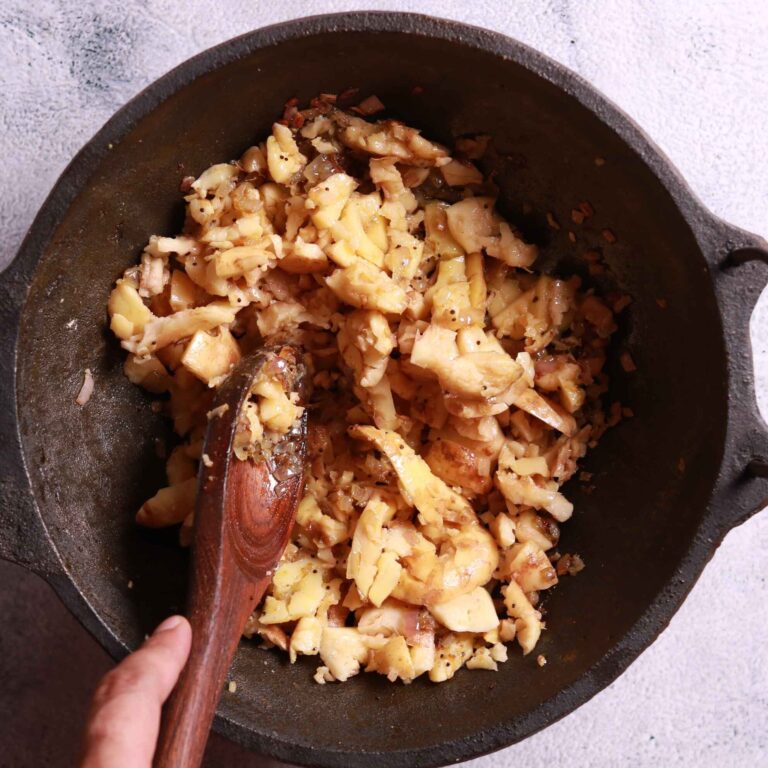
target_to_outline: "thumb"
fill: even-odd
[[[191,629],[185,617],[173,616],[163,621],[141,648],[126,658],[104,677],[94,695],[85,735],[84,750],[81,768],[150,768],[158,735],[162,705],[170,693],[188,657],[191,641]]]

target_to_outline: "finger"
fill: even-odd
[[[105,676],[94,695],[85,737],[84,752],[81,768],[150,768],[158,735],[162,704],[170,693],[188,657],[191,641],[191,629],[187,620],[178,615],[164,621],[138,651],[130,655]]]

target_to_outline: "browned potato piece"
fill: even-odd
[[[423,456],[433,473],[451,485],[458,485],[464,490],[472,494],[479,494],[488,493],[494,485],[489,471],[482,475],[478,466],[478,456],[470,449],[455,442],[443,439],[434,442],[430,442]]]

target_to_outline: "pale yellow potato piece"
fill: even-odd
[[[136,331],[134,324],[124,316],[120,314],[114,314],[111,318],[110,325],[110,329],[119,339],[129,339]]]
[[[428,672],[435,666],[436,650],[434,642],[423,645],[416,645],[409,648],[414,677],[417,677],[424,673]]]
[[[467,669],[479,669],[491,671],[498,671],[498,666],[496,662],[493,658],[490,651],[487,647],[481,647],[476,650],[471,658],[466,663]]]
[[[484,310],[476,309],[473,305],[471,299],[471,287],[468,281],[460,281],[441,286],[432,295],[432,322],[455,331],[461,328],[483,322],[484,316]]]
[[[505,643],[513,641],[516,635],[515,619],[503,619],[500,624],[499,633],[499,638],[501,642]]]
[[[142,331],[145,326],[153,317],[152,313],[144,303],[135,287],[127,281],[120,279],[110,294],[108,305],[108,311],[112,319],[111,329],[119,338],[126,340]]]
[[[196,180],[191,187],[201,198],[205,198],[209,192],[216,191],[221,187],[234,179],[239,174],[239,169],[235,165],[227,163],[220,163],[211,166],[202,173]]]
[[[268,168],[270,175],[274,181],[283,184],[288,183],[292,177],[300,171],[307,162],[307,158],[300,152],[290,129],[285,125],[274,123],[272,135],[268,138],[266,143]]]
[[[497,567],[499,559],[498,549],[491,535],[478,523],[452,528],[427,527],[430,536],[440,540],[440,552],[437,556],[434,550],[424,547],[403,559],[405,566],[396,589],[392,593],[393,597],[412,604],[430,607],[434,604],[451,600],[489,582]]]
[[[464,250],[451,233],[448,227],[448,222],[446,212],[449,206],[444,203],[435,201],[427,203],[425,207],[425,224],[426,238],[432,245],[439,256],[444,259],[453,259],[464,255]]]
[[[522,373],[522,367],[504,351],[479,351],[460,355],[456,342],[456,332],[435,325],[431,325],[414,342],[409,361],[414,365],[431,370],[438,376],[441,386],[445,391],[462,397],[477,398],[490,398],[502,393],[518,380]]]
[[[508,649],[502,642],[497,642],[493,644],[490,650],[490,654],[492,659],[497,662],[502,663],[508,661]]]
[[[303,408],[294,402],[278,381],[261,376],[257,378],[251,388],[251,394],[258,396],[258,414],[260,422],[268,429],[279,434],[286,434],[303,412]]]
[[[399,285],[407,288],[416,275],[424,256],[424,243],[409,233],[392,229],[390,232],[389,239],[390,250],[385,255],[385,266],[391,272],[393,280]],[[412,294],[424,301],[420,293]],[[424,302],[424,311],[428,310],[425,302]],[[409,310],[413,311],[412,305]]]
[[[291,618],[288,608],[287,603],[283,600],[278,599],[269,595],[265,599],[260,620],[264,625],[280,624],[288,622]]]
[[[381,635],[387,637],[394,635],[405,635],[408,630],[408,623],[415,625],[418,620],[420,609],[413,607],[392,599],[388,599],[379,607],[367,607],[359,612],[357,618],[357,627],[360,632],[367,635]]]
[[[381,606],[386,599],[393,592],[397,585],[402,571],[402,566],[399,564],[396,553],[384,551],[380,556],[376,564],[376,574],[368,593],[368,597],[371,603],[375,606]]]
[[[463,632],[484,633],[496,628],[500,623],[491,596],[484,587],[479,586],[469,592],[444,602],[430,604],[430,612],[437,620],[447,628],[456,632]]]
[[[197,478],[193,477],[178,484],[162,488],[151,498],[146,501],[139,510],[136,517],[137,523],[146,527],[157,528],[180,524],[194,510],[197,487]]]
[[[384,253],[366,233],[365,227],[372,219],[379,207],[378,194],[364,196],[353,193],[344,208],[339,221],[331,226],[332,234],[337,241],[343,241],[349,243],[356,255],[368,261],[377,267],[382,268],[384,264]]]
[[[368,502],[360,516],[352,540],[351,550],[347,562],[346,577],[354,581],[361,596],[366,599],[377,575],[377,565],[383,550],[383,527],[393,516],[396,510],[379,495],[374,495]]]
[[[354,372],[357,383],[363,387],[370,387],[380,382],[386,371],[390,358],[390,354],[396,346],[396,341],[385,316],[380,312],[368,310],[355,310],[346,316],[337,336],[338,345],[344,361]]]
[[[301,237],[297,237],[292,249],[284,255],[280,262],[281,269],[292,274],[309,274],[326,271],[330,262],[323,250],[317,244],[304,242]]]
[[[447,208],[446,213],[448,230],[456,242],[469,254],[498,244],[499,230],[499,223],[494,211],[495,200],[490,197],[468,197]]]
[[[513,578],[526,593],[548,589],[558,583],[556,571],[543,549],[532,541],[522,543],[516,543],[505,554],[500,569],[506,578]]]
[[[577,432],[577,423],[571,414],[565,413],[546,398],[532,389],[526,389],[512,401],[514,405],[563,433],[570,438]]]
[[[482,313],[481,322],[482,324],[485,315],[487,298],[487,287],[484,274],[484,261],[482,253],[476,252],[467,255],[465,265],[466,276],[470,286],[469,293],[469,297],[472,307]]]
[[[360,670],[360,664],[368,658],[369,647],[365,637],[359,633],[356,628],[326,626],[323,630],[320,645],[320,655],[323,662],[328,668],[335,679],[342,682],[357,674]]]
[[[323,514],[315,498],[311,495],[307,494],[301,500],[297,507],[296,518],[296,523],[301,526],[305,527],[320,520]]]
[[[462,186],[474,184],[481,184],[483,181],[483,175],[476,166],[469,162],[453,159],[448,163],[440,167],[440,171],[449,186]]]
[[[515,527],[517,538],[520,542],[533,542],[543,550],[548,550],[555,546],[556,540],[551,534],[551,523],[549,527],[541,517],[532,510],[527,510],[518,513],[515,519]]]
[[[525,656],[531,652],[538,641],[542,630],[541,615],[534,608],[521,588],[516,582],[512,581],[507,586],[502,588],[505,606],[510,617],[515,619],[516,636]]]
[[[350,538],[350,530],[347,522],[338,520],[328,515],[323,514],[317,521],[316,526],[316,531],[319,535],[322,542],[328,547],[332,547],[342,543]]]
[[[356,308],[377,310],[384,313],[400,314],[407,308],[407,297],[405,291],[388,276],[369,262],[358,258],[347,267],[335,270],[326,280],[327,284],[341,300]]]
[[[365,234],[376,247],[383,253],[387,252],[389,241],[386,223],[384,219],[376,213],[364,226]]]
[[[415,676],[412,658],[407,644],[404,638],[400,636],[396,636],[389,639],[383,647],[371,650],[366,671],[379,673],[387,676],[390,682],[400,679],[407,683],[412,681]]]
[[[181,311],[168,316],[154,318],[145,325],[142,333],[133,336],[129,339],[122,342],[122,346],[130,352],[140,356],[146,356],[201,330],[210,330],[221,325],[229,325],[234,320],[237,309],[224,302],[213,302],[205,306]]]
[[[340,135],[341,140],[345,145],[370,154],[383,157],[391,157],[410,165],[425,166],[439,166],[448,161],[448,153],[444,148],[421,137],[419,131],[398,121],[390,120],[380,124],[370,123],[360,118],[344,115],[344,127]]]
[[[124,364],[124,373],[131,383],[139,385],[150,392],[157,394],[167,392],[171,386],[171,378],[165,366],[154,356],[144,357],[137,357],[129,353]]]
[[[338,220],[357,183],[352,177],[344,173],[337,173],[330,176],[319,184],[311,188],[308,193],[308,199],[315,207],[311,215],[312,222],[319,230],[328,229]]]
[[[499,223],[500,236],[498,244],[491,244],[485,248],[488,254],[497,258],[509,266],[526,269],[532,266],[538,256],[538,246],[526,243],[513,232],[509,224],[503,221]]]
[[[500,513],[494,519],[489,526],[498,544],[502,548],[507,548],[513,545],[516,541],[516,523],[506,513]]]
[[[465,634],[460,635],[450,634],[443,637],[439,642],[436,651],[434,665],[429,673],[429,677],[432,682],[443,682],[452,678],[457,670],[461,668],[473,653],[473,640],[471,635]]]
[[[319,566],[314,559],[305,557],[290,561],[284,560],[278,566],[272,578],[272,591],[276,598],[281,599],[288,599],[306,573]]]
[[[335,264],[341,267],[350,267],[358,258],[352,246],[346,240],[340,240],[332,244],[327,248],[328,254]]]
[[[459,486],[467,495],[488,493],[494,484],[490,474],[490,461],[471,448],[446,437],[441,437],[428,444],[422,455],[434,474],[454,487]]]
[[[395,164],[395,158],[389,157],[372,158],[369,163],[371,179],[383,192],[387,199],[396,201],[402,204],[408,213],[414,211],[418,205],[413,193],[404,185],[402,177]]]
[[[519,477],[512,472],[505,470],[498,470],[495,476],[495,484],[510,504],[531,506],[537,509],[545,509],[559,522],[564,522],[572,516],[573,506],[557,489],[557,483],[552,482],[551,487],[541,486],[536,483],[532,477]]]
[[[151,236],[145,251],[154,256],[173,254],[183,256],[189,254],[197,249],[197,242],[194,238],[183,236],[169,237],[155,236]]]
[[[174,311],[178,311],[193,308],[197,303],[198,298],[201,292],[199,289],[186,273],[180,270],[173,270],[171,274],[170,287],[169,304]]]
[[[245,245],[230,248],[217,252],[214,257],[215,270],[218,277],[227,278],[240,277],[251,271],[265,267],[271,259],[275,259],[275,254],[260,245]]]
[[[549,477],[549,468],[546,459],[540,456],[538,457],[526,457],[515,459],[511,461],[509,467],[512,471],[521,476],[538,475],[544,477]]]
[[[288,612],[291,620],[294,620],[314,615],[325,595],[325,588],[322,573],[316,569],[304,575],[297,585],[288,602]]]
[[[319,619],[315,617],[303,617],[298,621],[291,636],[289,644],[289,655],[291,663],[295,662],[298,655],[317,655],[320,650],[320,646],[323,630],[323,626]]]
[[[233,288],[233,283],[226,278],[218,276],[216,272],[216,264],[214,260],[208,261],[202,258],[192,258],[187,260],[185,267],[186,273],[192,281],[206,292],[214,296],[228,296]]]
[[[405,498],[417,508],[426,523],[441,525],[444,520],[456,523],[470,523],[476,520],[475,514],[469,502],[433,474],[425,461],[395,432],[362,425],[352,425],[348,431],[351,436],[369,441],[386,455],[397,475],[401,492]]]
[[[228,374],[241,357],[239,345],[227,328],[220,327],[216,336],[206,331],[197,331],[187,344],[181,359],[181,364],[202,381],[207,384]]]

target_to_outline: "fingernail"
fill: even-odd
[[[183,621],[183,617],[176,615],[177,616],[172,616],[164,620],[155,630],[153,634],[155,635],[164,632],[172,630],[178,627]]]

